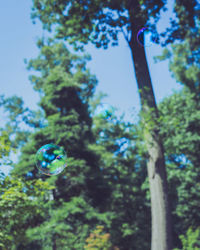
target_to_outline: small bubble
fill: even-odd
[[[66,161],[67,157],[65,152],[62,147],[52,144],[46,144],[39,149],[36,154],[36,165],[39,170],[44,174],[51,176],[52,175],[56,175],[62,172],[66,166]]]
[[[106,103],[100,103],[95,112],[95,115],[99,116],[105,120],[110,120],[112,117],[114,110],[114,108],[110,105]]]
[[[140,45],[144,47],[149,47],[155,43],[156,43],[157,39],[157,37],[155,33],[156,32],[154,32],[150,29],[146,27],[145,27],[141,29],[140,29],[137,34],[137,40]]]

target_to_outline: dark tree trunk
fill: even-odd
[[[56,241],[56,236],[57,235],[53,234],[52,241],[52,250],[57,250]]]
[[[131,27],[132,35],[129,44],[131,51],[135,72],[142,108],[143,114],[144,134],[144,138],[146,143],[148,154],[148,161],[147,165],[148,169],[148,175],[150,187],[151,203],[152,229],[152,233],[151,250],[172,250],[171,229],[171,215],[169,206],[167,186],[167,178],[165,164],[163,145],[161,139],[159,135],[159,128],[160,127],[156,126],[158,119],[158,115],[156,103],[154,95],[150,76],[147,62],[144,47],[140,45],[137,41],[137,33],[139,29],[136,24],[141,23],[132,16],[130,11],[130,16],[132,25]]]

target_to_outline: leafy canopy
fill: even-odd
[[[60,0],[55,2],[54,0],[33,0],[32,17],[33,19],[38,18],[41,20],[44,28],[50,31],[52,29],[54,30],[57,38],[62,38],[66,40],[76,48],[83,48],[82,45],[91,42],[97,46],[95,47],[100,47],[107,48],[110,43],[114,46],[118,44],[118,37],[119,33],[123,33],[127,41],[129,42],[132,33],[132,29],[131,25],[135,25],[137,31],[145,26],[151,26],[155,28],[155,22],[158,20],[160,11],[167,1],[163,0],[150,1],[152,0],[108,0],[96,0],[92,1],[88,0],[75,1],[69,0]],[[132,16],[139,21],[136,23],[133,21]],[[152,17],[154,21],[154,25],[150,20]]]

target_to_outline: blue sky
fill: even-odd
[[[25,58],[29,59],[37,56],[38,52],[36,45],[37,38],[41,37],[43,33],[40,22],[38,20],[34,26],[30,18],[32,0],[14,0],[12,1],[2,1],[0,11],[0,71],[1,75],[0,80],[0,95],[5,94],[6,96],[17,95],[23,97],[26,105],[32,108],[36,109],[39,98],[38,94],[33,90],[28,78],[29,74],[24,63]],[[126,42],[121,37],[119,46],[113,48],[111,47],[107,50],[97,49],[92,45],[87,45],[87,51],[92,55],[92,60],[87,65],[91,69],[92,73],[96,75],[99,81],[97,91],[105,92],[109,96],[103,101],[116,107],[121,111],[125,112],[127,119],[131,120],[130,111],[134,108],[137,112],[140,106],[135,77],[130,52]],[[168,63],[167,61],[154,64],[153,57],[160,54],[163,49],[158,45],[153,45],[146,48],[146,52],[155,94],[157,102],[161,101],[165,96],[169,96],[174,90],[180,89],[181,86],[172,78],[168,68]],[[169,18],[171,12],[163,14],[159,27],[161,29],[167,25]],[[3,119],[1,118],[0,126]],[[2,111],[0,114],[3,117]]]

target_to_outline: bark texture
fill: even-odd
[[[135,73],[142,106],[142,110],[144,114],[143,122],[144,126],[144,139],[145,139],[149,157],[147,166],[148,168],[148,175],[150,187],[151,203],[152,229],[152,233],[151,250],[172,250],[171,224],[171,216],[168,198],[167,179],[163,146],[162,141],[159,135],[159,129],[156,125],[159,117],[158,116],[157,108],[149,71],[145,53],[145,48],[138,43],[137,38],[137,33],[141,26],[136,25],[140,23],[138,19],[133,19],[134,14],[131,21],[132,25],[131,27],[132,35],[129,44],[131,51]],[[132,13],[130,11],[130,18]]]

